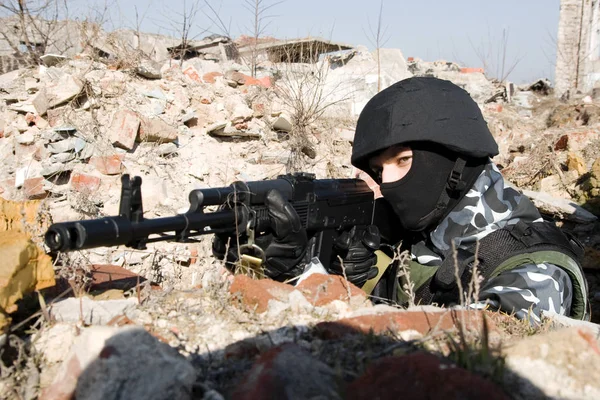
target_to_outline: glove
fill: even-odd
[[[343,232],[335,243],[335,248],[343,261],[336,257],[332,261],[329,270],[330,273],[341,275],[345,275],[348,281],[360,288],[364,285],[366,281],[377,276],[378,270],[375,266],[377,262],[377,257],[374,252],[379,249],[381,240],[378,227],[374,225],[370,225],[364,230],[358,230],[354,226],[350,232]]]
[[[302,226],[300,218],[289,202],[285,200],[279,191],[273,189],[268,192],[265,199],[265,204],[267,208],[272,234],[256,238],[255,243],[264,250],[266,259],[264,267],[265,274],[270,278],[281,281],[295,277],[303,272],[303,267],[300,263],[306,253],[308,241],[306,231]],[[238,249],[237,244],[238,238],[234,235],[216,234],[213,239],[212,246],[213,255],[220,260],[226,258],[226,266],[231,269],[238,260]],[[240,245],[247,241],[247,237],[239,237]]]

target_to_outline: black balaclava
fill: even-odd
[[[381,193],[393,208],[405,230],[416,232],[430,231],[445,217],[465,194],[475,181],[484,168],[487,158],[476,158],[462,156],[442,146],[431,143],[416,142],[406,144],[412,149],[413,157],[411,168],[403,178],[394,182],[380,184]]]

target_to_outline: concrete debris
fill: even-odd
[[[141,117],[140,119],[138,140],[142,142],[158,142],[162,143],[175,141],[178,136],[178,130],[159,118],[149,118]]]
[[[144,60],[135,68],[135,72],[141,76],[148,79],[162,79],[161,66],[159,63],[149,60]]]
[[[46,67],[50,67],[55,66],[64,61],[68,59],[69,58],[65,56],[60,54],[45,54],[39,58],[43,62]]]
[[[289,132],[291,132],[293,128],[292,121],[291,123],[291,118],[287,115],[282,113],[278,117],[274,118],[271,124],[272,129],[276,131]]]
[[[105,175],[115,175],[120,174],[123,169],[123,163],[124,155],[120,154],[109,156],[94,156],[89,159],[89,164],[93,166],[101,173]]]
[[[173,143],[163,143],[158,146],[157,151],[158,155],[163,156],[171,155],[176,154],[178,150],[177,146]]]
[[[87,297],[69,298],[56,302],[51,306],[50,311],[51,316],[57,321],[62,322],[76,322],[80,321],[88,325],[105,325],[114,318],[118,316],[123,315],[132,310],[136,307],[138,303],[137,299],[132,298],[121,300],[93,300]]]
[[[532,191],[530,190],[523,190],[523,194],[530,198],[536,206],[543,212],[554,216],[558,218],[572,221],[580,223],[588,223],[596,221],[598,217],[570,200],[552,197],[546,193]]]
[[[139,128],[141,123],[141,120],[138,114],[132,111],[126,110],[118,110],[113,116],[109,130],[111,143],[116,147],[122,148],[126,150],[132,150],[138,135]]]
[[[228,122],[217,122],[207,127],[206,130],[209,135],[218,136],[222,134],[225,128],[228,124]]]
[[[522,340],[515,345],[507,347],[505,351],[505,361],[508,368],[504,379],[515,390],[514,394],[521,398],[533,399],[552,398],[572,399],[595,398],[600,397],[600,355],[597,329],[591,330],[580,327],[560,330]],[[560,352],[549,351],[557,348],[561,348]]]

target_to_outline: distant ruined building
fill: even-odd
[[[555,81],[555,92],[557,96],[562,96],[579,91],[584,93],[589,92],[596,88],[600,88],[600,0],[561,0],[560,9],[560,15],[557,38]]]

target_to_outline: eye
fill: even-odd
[[[412,160],[412,155],[405,155],[407,156],[398,157],[396,161],[398,166],[404,167],[410,164]]]

